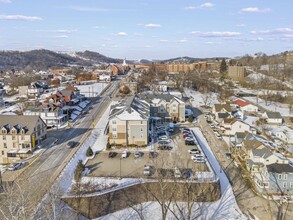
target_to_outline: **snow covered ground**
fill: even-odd
[[[214,104],[218,104],[219,102],[217,99],[217,94],[215,93],[203,94],[197,91],[192,90],[187,88],[184,88],[184,91],[187,97],[192,97],[190,100],[191,103],[193,107],[197,107],[198,108],[206,104],[209,106],[213,106]]]
[[[206,140],[203,136],[201,132],[198,128],[194,128],[193,130],[195,134],[198,138],[202,147],[202,149],[209,160],[211,165],[216,173],[220,177],[222,195],[221,199],[215,202],[205,203],[195,203],[193,207],[193,217],[199,215],[199,209],[202,215],[195,219],[246,219],[247,219],[242,213],[238,206],[231,186],[225,173],[221,172],[221,168],[213,154]],[[161,220],[161,209],[160,205],[156,202],[147,202],[136,206],[135,209],[142,210],[142,214],[144,217],[144,219]],[[118,211],[99,218],[99,220],[118,219],[140,219],[136,211],[132,208],[128,208],[123,210]],[[167,213],[167,219],[175,219],[174,215],[170,212]],[[186,206],[186,204],[182,203],[182,207]],[[175,206],[173,203],[170,207]],[[172,209],[175,210],[175,208]]]
[[[103,89],[109,84],[107,83],[93,83],[95,84],[83,85],[78,85],[74,86],[77,87],[80,91],[81,94],[85,95],[85,97],[95,97],[100,94]]]
[[[268,102],[268,105],[265,104],[265,100],[258,98],[258,104],[256,98],[257,97],[242,97],[245,99],[251,102],[252,103],[257,104],[266,109],[270,111],[276,112],[280,112],[280,114],[284,117],[293,117],[293,112],[290,113],[289,109],[289,105],[288,104],[284,104],[276,102]]]

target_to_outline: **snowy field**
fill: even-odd
[[[106,86],[110,83],[93,83],[95,84],[83,85],[78,85],[74,86],[77,87],[80,91],[81,94],[85,95],[85,97],[95,97],[100,94],[102,90],[106,88]]]
[[[269,102],[268,100],[268,105],[266,105],[265,100],[264,100],[260,98],[258,100],[258,105],[259,105],[264,108],[270,111],[277,112],[278,112],[284,117],[293,117],[293,113],[289,111],[289,106],[288,104],[284,104],[276,102]],[[245,99],[251,102],[252,103],[257,104],[256,97],[242,97]]]
[[[228,220],[237,219],[247,219],[242,213],[238,206],[231,186],[225,173],[221,172],[221,168],[213,154],[206,140],[203,136],[201,132],[198,128],[194,128],[193,131],[200,141],[202,149],[209,160],[212,167],[219,177],[220,178],[222,195],[221,199],[215,202],[205,203],[195,203],[193,207],[193,211],[192,213],[194,218],[201,212],[200,216],[195,219],[230,219]],[[136,206],[135,208],[129,208],[112,213],[102,217],[98,218],[99,220],[118,219],[140,219],[137,212],[134,210],[141,210],[144,219],[161,220],[161,208],[158,202],[147,202]],[[176,219],[174,215],[170,212],[167,213],[167,219]],[[184,209],[186,206],[185,202],[179,205]],[[171,204],[171,209],[176,210],[175,204]],[[176,216],[180,218],[180,216],[177,212]]]
[[[214,104],[218,104],[219,102],[217,99],[217,95],[218,94],[214,93],[203,94],[197,91],[192,90],[187,88],[184,88],[184,91],[187,97],[192,97],[190,100],[191,103],[193,107],[200,108],[198,107],[202,106],[206,104],[209,106],[213,106]]]

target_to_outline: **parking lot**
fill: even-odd
[[[182,128],[175,127],[174,131],[167,134],[170,142],[167,146],[171,148],[161,148],[166,145],[159,144],[157,136],[152,149],[159,154],[154,158],[150,158],[148,149],[143,149],[139,150],[142,154],[142,156],[138,158],[135,157],[136,148],[127,148],[128,153],[127,158],[122,158],[123,151],[127,149],[111,151],[116,153],[115,157],[109,158],[109,151],[104,151],[97,154],[94,159],[88,161],[86,167],[90,169],[88,176],[118,177],[145,177],[144,172],[145,166],[151,166],[151,177],[158,175],[158,171],[164,170],[173,172],[176,167],[183,173],[188,172],[191,178],[196,172],[209,172],[208,168],[205,162],[194,162],[190,157],[195,154],[189,154],[188,150],[194,149],[198,149],[198,146],[186,145],[183,137]],[[159,150],[160,148],[165,150]]]

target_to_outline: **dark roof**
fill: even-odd
[[[261,148],[263,149],[253,149],[252,151],[254,156],[258,156],[260,157],[267,158],[273,154],[271,151],[266,148]]]
[[[255,149],[260,146],[264,144],[263,143],[259,141],[254,139],[255,140],[245,140],[244,143],[244,147],[248,150]]]
[[[250,159],[248,159],[247,162],[248,165],[251,169],[253,165],[261,167],[265,166],[264,165],[264,164],[259,162],[255,162]]]
[[[39,116],[27,116],[23,115],[19,116],[13,115],[0,115],[0,128],[1,128],[6,125],[10,125],[10,129],[16,125],[17,125],[25,129],[28,129],[26,134],[32,134],[37,123],[39,119],[42,120]]]
[[[227,118],[231,115],[229,113],[218,113],[218,118]]]
[[[266,112],[266,113],[269,119],[270,118],[276,119],[277,118],[278,119],[282,119],[282,117],[280,113],[278,112]]]
[[[237,138],[242,138],[243,139],[247,136],[248,132],[236,132],[235,134]]]
[[[215,104],[215,108],[216,112],[218,112],[222,110],[223,108],[228,112],[232,112],[232,110],[230,104]]]
[[[267,165],[268,172],[275,173],[293,173],[293,166],[292,166],[289,164],[275,164],[277,163],[273,164]]]

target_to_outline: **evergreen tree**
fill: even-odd
[[[227,72],[227,65],[225,59],[222,59],[222,61],[220,67],[220,73],[224,73]]]
[[[88,157],[89,157],[93,156],[93,152],[90,146],[87,150],[86,155]]]

